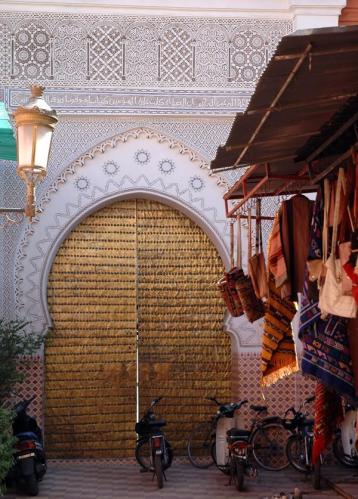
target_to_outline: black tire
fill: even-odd
[[[193,466],[202,469],[208,468],[214,464],[212,453],[213,442],[215,442],[215,434],[213,430],[213,424],[210,422],[203,422],[194,428],[188,440],[187,447],[187,453],[189,460]]]
[[[144,469],[148,471],[149,471],[151,467],[150,450],[149,439],[149,435],[148,437],[144,437],[137,441],[136,447],[135,450],[135,457],[139,465]]]
[[[245,470],[244,463],[243,463],[237,459],[234,459],[235,467],[235,472],[234,479],[236,488],[239,492],[244,490],[244,474]]]
[[[149,442],[150,436],[144,437],[139,440],[136,445],[135,452],[135,456],[136,460],[140,466],[144,469],[148,471],[152,469],[150,454],[151,451]],[[167,451],[167,461],[162,463],[162,466],[164,471],[170,467],[172,463],[173,457],[173,452],[169,443],[166,439],[165,443]]]
[[[297,470],[301,472],[306,472],[307,470],[306,462],[305,457],[305,445],[304,438],[300,435],[293,435],[288,438],[286,448],[286,452],[287,458],[290,464]]]
[[[37,479],[35,474],[34,474],[27,477],[26,477],[24,486],[24,490],[28,495],[33,496],[37,496],[39,492],[39,487]]]
[[[251,438],[251,440],[253,455],[258,465],[267,470],[272,471],[277,471],[285,469],[289,464],[286,452],[286,446],[289,433],[280,423],[272,423],[271,424],[263,425],[256,429]]]
[[[162,456],[159,454],[155,454],[154,459],[154,470],[156,475],[157,483],[159,489],[163,488],[163,473],[162,460]]]
[[[341,433],[339,432],[336,436],[333,442],[333,452],[337,460],[343,465],[350,468],[358,468],[358,456],[356,457],[352,457],[345,454],[344,451],[341,438]]]
[[[321,457],[319,457],[317,461],[313,466],[312,481],[314,483],[312,483],[315,490],[320,490],[321,488]]]

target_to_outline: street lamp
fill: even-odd
[[[31,220],[36,215],[35,192],[35,187],[45,176],[47,172],[47,167],[53,132],[58,120],[55,111],[47,104],[43,98],[44,87],[35,85],[31,86],[31,96],[28,102],[24,105],[17,108],[13,114],[15,121],[16,128],[17,156],[17,173],[22,180],[26,183],[27,197],[25,209],[0,209],[0,212],[23,212]]]

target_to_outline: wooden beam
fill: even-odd
[[[312,47],[313,46],[309,43],[306,47],[302,54],[287,78],[279,91],[272,102],[269,108],[264,115],[250,138],[247,146],[243,150],[240,154],[237,160],[235,161],[234,166],[237,166],[246,153],[252,143],[267,120],[271,113],[271,109],[274,108],[296,74],[298,70],[303,63],[310,52]]]
[[[287,191],[288,187],[293,183],[298,181],[305,181],[308,183],[310,182],[311,178],[309,175],[305,175],[309,172],[307,163],[298,173],[296,177],[292,180],[287,182],[281,187],[275,191],[274,195],[278,195]]]
[[[347,121],[332,135],[315,150],[315,152],[310,155],[306,158],[303,159],[308,162],[310,162],[313,160],[333,142],[347,129],[356,121],[358,120],[358,112],[357,112]]]
[[[251,219],[258,220],[274,220],[274,217],[270,216],[257,216],[251,215]],[[246,215],[240,214],[240,218],[242,219],[246,219],[249,217]],[[228,215],[228,218],[236,218],[237,215],[232,215],[229,217]]]
[[[339,49],[332,49],[312,51],[311,53],[311,57],[330,55],[348,53],[353,52],[357,52],[358,50],[358,46],[356,45],[352,45],[354,46],[351,46]],[[294,54],[281,55],[277,55],[272,58],[276,61],[285,61],[295,59],[297,59],[301,57],[301,53],[292,53]]]
[[[247,170],[234,184],[224,195],[224,199],[230,199],[230,195],[231,193],[236,191],[243,184],[244,180],[250,176],[254,172],[255,172],[260,165],[259,164],[255,164],[255,165],[250,166]]]
[[[230,217],[240,208],[245,204],[247,200],[253,197],[257,190],[258,190],[269,180],[267,176],[266,176],[262,178],[260,182],[259,182],[248,192],[246,194],[239,203],[236,204],[232,209],[228,211],[228,216]]]
[[[321,172],[311,179],[311,184],[314,185],[318,184],[318,183],[326,177],[345,160],[352,155],[352,148],[351,148],[348,150],[340,156]],[[358,147],[358,143],[356,143],[353,149],[355,149]]]
[[[272,108],[271,107],[271,111],[280,112],[289,109],[301,108],[319,105],[342,100],[347,99],[353,97],[357,95],[357,93],[348,93],[346,94],[323,97],[319,99],[313,100],[307,100],[299,102],[295,102],[290,104],[274,106],[276,107]],[[265,107],[261,108],[258,108],[246,111],[244,114],[249,115],[259,114],[267,111],[270,108]]]
[[[321,131],[316,131],[301,133],[303,134],[291,135],[280,135],[280,137],[275,139],[268,140],[262,141],[255,141],[253,145],[263,145],[268,144],[268,145],[272,144],[276,144],[286,140],[288,137],[289,139],[294,138],[309,137],[315,135],[319,135]],[[249,144],[246,143],[244,144],[240,144],[233,146],[224,146],[225,151],[228,152],[245,147]]]

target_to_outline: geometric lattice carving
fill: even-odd
[[[216,25],[203,27],[197,35],[195,50],[195,70],[196,82],[199,82],[206,86],[209,80],[212,84],[221,86],[227,84],[228,66],[228,34],[222,25]],[[210,57],[208,57],[207,53],[210,53]]]
[[[124,70],[125,68],[125,39],[117,29],[107,25],[103,25],[96,28],[89,38],[88,43],[88,50],[89,54],[88,61],[88,78],[99,80],[117,80],[125,78]]]
[[[7,32],[6,27],[5,25],[0,23],[0,74],[6,74],[6,64],[8,59],[7,56]]]
[[[254,87],[263,65],[272,54],[281,37],[292,31],[292,22],[284,19],[246,18],[182,17],[174,19],[169,17],[104,15],[37,12],[31,15],[27,12],[2,12],[0,16],[7,38],[5,45],[10,53],[0,50],[0,58],[7,62],[9,67],[6,72],[0,71],[0,80],[3,85],[10,84],[7,77],[35,80],[54,79],[55,84],[65,82],[69,86],[80,86],[88,84],[88,80],[96,86],[125,86],[124,80],[139,88],[151,85],[159,87],[170,85],[201,87],[244,88],[246,92]],[[2,43],[0,34],[0,48]]]
[[[194,70],[195,42],[185,30],[180,27],[174,27],[164,33],[164,35],[159,40],[159,79],[165,81],[174,81],[176,82],[191,81],[195,79]]]
[[[251,83],[259,78],[260,75],[267,63],[268,59],[268,42],[260,33],[248,29],[248,30],[237,32],[232,39],[230,50],[230,68],[229,81],[240,81],[246,83]]]
[[[145,23],[132,23],[130,27],[126,30],[126,38],[128,49],[125,54],[126,74],[126,83],[134,85],[151,85],[156,86],[158,83],[157,64],[158,66],[158,51],[157,42],[158,36],[157,32],[159,28],[157,22],[154,24],[149,20]]]
[[[75,75],[85,77],[86,71],[86,41],[84,31],[81,27],[71,23],[72,24],[63,24],[58,27],[54,39],[54,54],[56,78],[67,82],[68,78]]]
[[[34,80],[52,78],[52,42],[51,37],[44,27],[34,22],[30,22],[19,29],[12,37],[12,77],[29,79]]]

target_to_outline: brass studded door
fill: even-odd
[[[141,414],[153,396],[165,396],[158,409],[168,422],[167,434],[178,455],[184,453],[185,441],[192,425],[208,416],[214,409],[203,397],[215,394],[225,400],[230,400],[230,340],[221,330],[224,310],[214,284],[222,271],[222,263],[216,250],[204,232],[182,213],[158,202],[141,199],[134,199],[115,203],[98,211],[79,224],[62,245],[56,257],[49,277],[48,298],[54,326],[46,344],[46,443],[50,457],[118,457],[133,456],[135,438],[134,427],[137,403]]]

